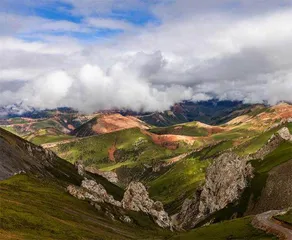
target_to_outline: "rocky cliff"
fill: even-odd
[[[244,158],[240,157],[234,153],[230,152],[223,154],[216,159],[215,159],[213,163],[207,170],[205,183],[200,190],[195,193],[192,199],[187,199],[183,205],[180,213],[173,217],[176,226],[179,228],[187,229],[195,227],[198,223],[213,213],[226,207],[228,204],[233,202],[239,198],[246,187],[247,187],[249,180],[253,175],[252,170],[252,166],[247,162],[248,158]]]
[[[73,196],[79,199],[84,200],[88,200],[93,205],[97,208],[100,208],[99,203],[105,203],[127,210],[138,212],[142,212],[151,216],[158,226],[165,228],[172,228],[172,224],[168,215],[164,210],[162,202],[156,202],[150,199],[149,195],[145,187],[142,183],[138,182],[131,182],[127,188],[124,194],[122,201],[115,200],[113,196],[107,193],[105,189],[101,184],[97,184],[94,180],[88,180],[86,179],[82,181],[81,187],[70,185],[67,187],[67,191]],[[121,220],[127,222],[131,222],[131,219],[127,216],[120,216]],[[113,215],[108,212],[110,218],[114,219]]]
[[[266,144],[262,147],[255,153],[250,155],[249,158],[252,159],[264,159],[264,157],[268,155],[268,154],[276,149],[282,142],[287,141],[292,141],[292,134],[291,136],[289,129],[286,127],[284,127],[282,128],[274,134],[271,137]]]

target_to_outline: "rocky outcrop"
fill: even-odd
[[[291,187],[292,179],[292,159],[272,169],[268,174],[265,185],[261,192],[260,197],[255,201],[251,198],[249,202],[247,210],[245,215],[253,215],[275,209],[283,209],[291,207],[292,199],[292,185]]]
[[[292,134],[291,136],[289,129],[286,127],[284,127],[282,128],[274,134],[271,137],[265,145],[261,148],[254,154],[250,155],[250,159],[264,159],[265,157],[266,156],[273,151],[284,141],[292,141]]]
[[[292,141],[292,135],[290,133],[289,129],[286,127],[285,127],[281,129],[277,132],[279,136],[283,139],[287,141]]]
[[[36,174],[40,176],[52,176],[52,172],[54,173],[58,172],[62,175],[67,175],[58,169],[55,169],[54,166],[58,160],[58,157],[51,151],[35,145],[20,138],[0,128],[0,180],[6,179],[16,174],[23,173],[23,172],[32,173]],[[50,171],[52,169],[55,170]]]
[[[83,180],[81,186],[82,187],[73,186],[75,185],[70,185],[67,187],[67,191],[73,196],[79,199],[84,200],[90,200],[91,202],[98,203],[108,203],[115,206],[121,207],[121,202],[115,200],[111,194],[110,196],[102,185],[97,183],[93,180]]]
[[[142,183],[138,182],[131,182],[127,188],[122,201],[122,207],[129,210],[136,211],[141,211],[152,216],[154,220],[159,226],[163,228],[167,228],[171,227],[171,223],[170,219],[168,215],[164,210],[163,205],[162,203],[158,201],[156,202],[151,199],[150,198],[148,193],[145,187]]]
[[[251,164],[247,163],[248,158],[240,158],[237,154],[230,152],[223,154],[213,161],[215,162],[207,169],[206,176],[206,181],[202,188],[195,193],[192,199],[187,199],[183,205],[180,213],[174,217],[174,222],[176,223],[177,227],[186,229],[195,227],[199,222],[207,217],[211,214],[226,207],[229,204],[239,199],[242,193],[247,186],[250,178],[253,176]]]
[[[78,160],[80,161],[76,161],[74,165],[77,170],[79,175],[84,176],[85,172],[84,165],[83,166],[82,161]]]
[[[171,222],[168,214],[164,210],[162,202],[156,202],[150,199],[149,195],[145,187],[142,183],[138,182],[131,182],[125,191],[124,196],[121,202],[114,199],[112,195],[108,194],[104,187],[93,180],[86,180],[88,179],[82,181],[81,188],[70,184],[67,188],[67,191],[73,196],[81,200],[89,200],[92,205],[99,209],[100,209],[99,203],[106,203],[123,209],[128,210],[145,213],[151,216],[158,225],[163,228],[172,228]],[[128,223],[132,221],[128,216],[121,216],[120,219],[121,220]],[[106,214],[112,219],[114,219],[111,213]]]

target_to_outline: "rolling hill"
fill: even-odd
[[[149,127],[147,124],[136,118],[131,116],[123,116],[120,114],[99,114],[93,118],[89,121],[85,123],[73,131],[72,134],[77,136],[78,137],[82,137],[102,134],[109,133],[125,129],[136,128],[144,129],[148,129]]]
[[[1,162],[0,173],[1,179],[0,183],[1,195],[0,202],[1,206],[0,217],[1,226],[0,233],[1,239],[117,239],[190,239],[194,236],[198,236],[202,239],[211,239],[212,234],[216,234],[220,240],[230,236],[254,239],[269,239],[269,235],[259,230],[253,228],[250,224],[251,218],[228,221],[221,224],[198,229],[193,232],[181,234],[157,228],[148,216],[138,212],[121,210],[111,205],[99,203],[104,210],[98,210],[87,202],[75,198],[67,193],[64,188],[70,184],[79,185],[83,178],[74,166],[57,157],[54,153],[32,144],[0,128],[0,145],[2,154],[0,158]],[[112,184],[102,177],[85,172],[86,178],[90,178],[100,184],[117,199],[121,198],[124,190]],[[126,223],[120,220],[111,220],[120,216],[122,214],[127,214],[134,222]],[[233,229],[227,233],[226,229]]]
[[[4,237],[6,233],[16,238],[32,238],[36,234],[35,227],[39,222],[37,205],[42,202],[41,211],[46,213],[45,225],[39,225],[42,232],[41,240],[50,237],[66,239],[64,234],[77,239],[95,239],[98,234],[104,239],[212,239],[215,233],[217,239],[271,239],[275,237],[255,228],[268,230],[254,224],[254,219],[260,219],[261,214],[274,209],[282,210],[291,207],[292,197],[291,180],[292,154],[292,105],[282,103],[272,107],[256,106],[225,123],[220,125],[210,125],[196,121],[164,127],[152,127],[133,117],[109,113],[100,114],[77,129],[81,136],[62,139],[62,132],[52,128],[41,128],[28,140],[37,141],[42,134],[47,138],[51,134],[60,137],[51,139],[44,149],[6,131],[0,129],[0,161],[0,183],[2,202],[4,209],[1,220],[4,224],[0,232]],[[139,204],[146,204],[141,207],[142,213],[119,207],[123,204],[123,198],[136,199],[135,191],[141,192],[136,196],[144,196]],[[153,217],[157,212],[168,216],[164,219],[171,219],[170,228],[175,232],[158,228],[156,224],[159,218]],[[104,203],[100,203],[93,189],[102,189],[107,197]],[[289,210],[285,215],[277,217],[279,224],[289,224]],[[54,196],[54,214],[51,213],[52,207],[44,196]],[[30,219],[20,228],[16,227],[27,218]],[[69,233],[69,226],[79,226]],[[18,202],[12,209],[9,202]],[[126,216],[132,220],[128,223],[123,220]],[[68,208],[78,209],[74,212],[67,212]],[[69,187],[71,196],[64,190]],[[18,213],[22,209],[27,215]],[[150,211],[147,207],[154,205]],[[77,214],[82,218],[77,220]],[[57,227],[58,222],[63,226]],[[39,143],[45,142],[42,138]]]

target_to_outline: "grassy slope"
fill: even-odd
[[[35,144],[40,145],[42,144],[56,142],[64,140],[72,139],[73,137],[74,136],[67,135],[55,129],[49,128],[43,128],[45,129],[40,129],[36,131],[33,133],[23,136],[23,138]]]
[[[208,131],[204,128],[197,126],[197,124],[196,122],[192,122],[190,123],[175,125],[167,127],[154,128],[150,130],[152,133],[161,134],[172,134],[176,135],[195,136],[206,136],[208,135]]]
[[[284,215],[280,215],[275,217],[275,218],[288,224],[292,225],[292,210],[290,210]]]
[[[22,120],[21,124],[23,124],[23,126],[13,125],[2,127],[5,129],[19,136],[23,136],[35,133],[36,132],[43,129],[50,128],[56,129],[56,131],[62,132],[62,131],[64,128],[60,123],[52,119],[44,119],[46,120],[42,120],[31,123],[31,122],[24,120]],[[19,124],[19,122],[16,122],[16,124]]]
[[[254,169],[254,173],[255,175],[249,185],[245,190],[240,199],[235,205],[231,205],[225,209],[222,210],[215,214],[217,220],[228,219],[236,212],[241,216],[246,212],[248,206],[251,202],[250,201],[254,202],[258,201],[261,196],[261,193],[264,188],[265,187],[269,172],[274,168],[292,159],[292,142],[283,142],[278,148],[269,154],[262,160],[251,160],[251,164],[253,165]]]
[[[132,166],[144,163],[150,163],[169,158],[184,152],[187,151],[187,146],[183,144],[176,150],[170,150],[158,145],[154,144],[150,138],[142,133],[139,129],[134,128],[97,136],[90,137],[81,139],[77,141],[60,145],[53,150],[62,157],[73,163],[81,158],[84,161],[85,165],[94,165],[100,168],[112,169],[124,165]],[[116,163],[109,160],[108,153],[109,149],[114,146],[116,147]]]
[[[49,181],[25,175],[18,175],[0,182],[0,188],[1,194],[0,203],[1,207],[0,216],[0,238],[3,239],[155,239],[153,236],[159,237],[170,234],[156,229],[150,220],[137,217],[136,226],[124,224],[117,221],[113,222],[99,213],[90,205],[87,202],[78,200],[66,193],[63,188]]]
[[[161,201],[165,204],[168,211],[174,213],[178,211],[185,198],[190,197],[200,185],[204,182],[205,176],[205,171],[211,162],[207,161],[201,161],[197,158],[187,158],[177,163],[173,166],[164,174],[160,176],[153,181],[149,183],[150,189],[149,187],[150,196],[156,199]]]
[[[271,136],[283,127],[288,127],[288,128],[292,134],[292,123],[288,123],[281,126],[279,126],[275,128],[273,128],[254,137],[249,141],[248,141],[240,146],[237,150],[238,153],[242,155],[245,155],[254,153],[260,149],[263,145],[267,143],[267,142],[271,137]]]
[[[152,181],[148,182],[150,195],[154,198],[159,200],[166,204],[166,207],[169,212],[172,213],[179,211],[181,205],[186,198],[190,197],[195,193],[196,189],[204,183],[205,177],[206,168],[210,165],[213,159],[224,150],[226,150],[232,147],[232,141],[224,141],[226,142],[221,142],[212,146],[206,147],[200,151],[192,154],[171,166],[169,170],[163,174]]]
[[[242,240],[248,239],[251,240],[265,240],[278,239],[274,237],[256,229],[251,226],[251,220],[250,216],[245,218],[237,219],[229,221],[219,223],[196,229],[187,233],[184,233],[178,236],[174,237],[170,239],[177,240],[191,240],[195,239],[206,240],[233,240],[231,239]]]

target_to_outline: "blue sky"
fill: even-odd
[[[65,29],[55,28],[44,30],[42,28],[38,29],[31,29],[27,28],[24,30],[20,29],[15,36],[28,41],[37,39],[41,40],[40,35],[42,33],[46,35],[58,36],[62,35],[72,37],[82,41],[86,40],[93,41],[98,39],[109,38],[116,36],[123,33],[128,30],[120,27],[118,23],[119,22],[130,25],[137,29],[142,28],[150,24],[158,25],[160,22],[159,18],[151,12],[150,7],[155,5],[158,1],[133,1],[105,0],[96,1],[86,0],[82,2],[82,9],[77,8],[80,4],[79,1],[71,0],[62,0],[58,1],[52,0],[46,0],[38,2],[25,0],[20,4],[14,0],[11,1],[5,0],[0,5],[2,13],[18,15],[24,18],[34,17],[44,21],[51,21],[56,24],[59,22],[65,22],[75,24],[79,26],[79,28]],[[88,25],[86,20],[94,18],[109,21],[115,21],[116,24],[107,24],[105,23],[101,25]]]

